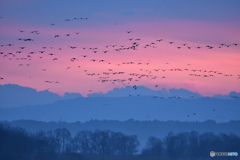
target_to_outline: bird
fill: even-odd
[[[8,53],[7,55],[12,55],[14,57],[16,56],[12,53]]]
[[[135,84],[132,88],[136,90],[137,88],[137,86]]]
[[[159,39],[157,40],[156,41],[160,42],[164,40],[162,39]]]
[[[33,39],[29,38],[28,39],[24,39],[24,41],[33,41]]]
[[[73,46],[68,46],[72,49],[75,49],[77,47]]]
[[[71,58],[71,61],[74,62],[74,61],[79,59],[75,58]]]

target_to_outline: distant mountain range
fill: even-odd
[[[187,90],[180,89],[176,89],[156,91],[138,85],[136,90],[129,85],[124,88],[111,90],[106,94],[92,94],[85,97],[78,93],[67,93],[62,97],[54,93],[46,91],[37,92],[35,89],[8,84],[9,85],[0,85],[0,120],[8,120],[8,121],[24,119],[43,121],[57,121],[62,120],[68,122],[74,122],[79,121],[84,122],[92,119],[103,120],[116,120],[123,121],[131,118],[137,120],[157,120],[166,121],[170,120],[187,121],[204,121],[208,119],[212,119],[218,122],[226,122],[232,120],[240,120],[240,102],[239,93],[232,92],[227,96],[223,96],[219,95],[214,97],[203,97],[197,93],[193,93]]]
[[[20,107],[7,109],[1,108],[0,111],[0,120],[6,120],[10,121],[14,120],[25,119],[43,121],[58,121],[62,120],[68,122],[74,122],[79,121],[84,122],[92,119],[103,120],[116,120],[123,121],[131,118],[137,120],[158,120],[165,121],[169,120],[190,121],[204,121],[207,119],[212,119],[218,122],[226,122],[232,120],[240,120],[240,99],[223,99],[209,98],[185,99],[154,98],[145,96],[141,97],[99,97],[79,98],[67,100],[60,100],[50,104]]]
[[[37,92],[37,90],[32,88],[19,86],[20,85],[9,84],[4,85],[0,85],[0,108],[9,108],[25,106],[32,105],[41,105],[53,103],[59,100],[66,100],[78,98],[83,98],[82,94],[76,93],[68,93],[67,91],[63,97],[55,93],[49,92],[48,90],[42,91]],[[137,88],[135,89],[131,86],[127,86],[124,88],[116,88],[109,92],[105,94],[101,93],[97,93],[89,94],[88,97],[121,97],[140,96],[144,96],[164,98],[184,98],[188,99],[197,98],[203,98],[200,94],[196,93],[183,89],[171,89],[168,91],[165,89],[157,90],[159,91],[152,90],[143,86],[136,86]],[[225,99],[229,99],[233,98],[240,97],[240,93],[232,92],[228,95],[216,95],[212,97],[214,98]]]
[[[98,93],[89,94],[88,97],[118,97],[137,96],[152,96],[164,97],[164,98],[168,97],[172,97],[176,96],[177,99],[179,97],[184,98],[192,98],[192,97],[196,98],[200,98],[202,97],[200,94],[196,93],[183,89],[169,89],[169,91],[165,90],[167,89],[156,90],[158,91],[152,90],[143,86],[137,86],[133,88],[132,86],[127,86],[124,88],[116,88],[111,91],[110,91],[107,93],[106,94]]]
[[[63,100],[72,99],[80,97],[84,97],[81,94],[77,93],[68,93],[67,91],[63,97],[55,93],[49,92],[48,90],[42,91],[37,92],[37,90],[32,88],[19,86],[20,85],[9,84],[5,84],[7,85],[0,85],[0,108],[8,108],[24,106],[33,105],[40,105],[53,103],[59,100]]]

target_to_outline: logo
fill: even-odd
[[[216,155],[214,151],[211,151],[210,154],[211,157],[214,157]]]

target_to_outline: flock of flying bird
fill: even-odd
[[[7,44],[1,44],[1,46],[5,51],[0,51],[0,58],[4,58],[4,60],[17,60],[19,67],[25,66],[27,67],[31,65],[31,60],[35,58],[41,59],[46,56],[51,57],[50,60],[55,61],[59,60],[58,53],[52,53],[50,49],[57,49],[59,53],[64,49],[68,49],[72,51],[78,50],[95,53],[93,54],[87,54],[81,55],[77,57],[70,57],[69,61],[74,63],[82,59],[91,63],[96,63],[109,65],[109,68],[105,71],[97,73],[95,72],[93,73],[83,66],[78,65],[77,67],[83,70],[86,74],[86,76],[96,76],[99,83],[110,83],[114,84],[119,83],[123,85],[131,85],[134,90],[137,90],[137,85],[133,84],[143,79],[152,80],[160,78],[160,79],[164,79],[168,78],[163,73],[170,72],[183,72],[191,77],[213,78],[218,76],[229,77],[235,77],[240,80],[240,75],[234,75],[214,70],[190,69],[191,64],[186,64],[187,68],[168,68],[169,63],[167,61],[164,65],[165,68],[146,69],[145,66],[151,65],[151,60],[145,61],[128,61],[117,63],[115,64],[104,59],[97,59],[93,58],[95,54],[109,54],[123,52],[128,50],[133,51],[143,50],[147,48],[158,48],[158,44],[163,43],[170,45],[178,50],[179,49],[196,49],[198,50],[203,49],[207,49],[211,50],[231,47],[236,47],[240,44],[236,43],[228,44],[220,44],[217,46],[208,45],[204,46],[191,46],[186,43],[178,44],[176,46],[174,41],[167,42],[163,39],[157,39],[149,43],[145,44],[141,43],[142,39],[138,37],[135,38],[131,35],[133,31],[128,30],[124,33],[130,38],[126,39],[128,45],[124,45],[112,44],[103,46],[95,47],[73,46],[63,46],[58,48],[50,46],[43,46],[41,49],[32,51],[26,53],[25,49],[34,44],[35,39],[34,38],[16,38],[16,41],[23,41],[27,44],[23,46],[17,46],[18,50],[11,52],[6,51],[7,50],[11,50],[11,46],[16,48],[16,45],[11,43]],[[128,71],[121,71],[112,69],[111,66],[128,66],[130,65],[139,66],[139,73],[134,72],[132,73]],[[81,36],[81,32],[73,32],[75,33],[61,34],[57,34],[52,36],[53,40],[65,37],[77,36]],[[32,31],[18,30],[22,35],[24,37],[24,33],[29,33],[40,36],[41,32],[37,30]],[[71,21],[83,20],[85,21],[90,19],[85,17],[81,17],[79,18],[65,19],[65,23],[71,23]],[[45,80],[44,83],[53,84],[59,84],[61,81]],[[180,96],[172,96],[167,98],[173,99],[175,98],[180,99]],[[70,66],[65,66],[67,71],[73,68]],[[128,75],[128,78],[121,78],[121,75]],[[49,70],[46,68],[42,68],[42,71],[46,72]],[[0,80],[6,80],[8,79],[0,76]],[[57,24],[53,23],[49,25],[53,27]],[[187,83],[183,83],[180,85],[192,85]],[[158,83],[153,87],[158,88]],[[89,92],[92,92],[93,90],[89,88]],[[159,96],[153,96],[153,98],[157,98]],[[158,98],[166,98],[162,96]],[[129,94],[130,97],[134,95]],[[139,93],[135,95],[140,96]],[[33,76],[29,76],[30,79]],[[195,98],[192,95],[191,98]],[[196,116],[196,113],[192,114]],[[239,98],[235,96],[234,98]]]

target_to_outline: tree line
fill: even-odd
[[[34,134],[26,132],[26,130],[19,128],[14,128],[0,124],[0,159],[10,160],[15,159],[23,160],[40,159],[86,159],[86,156],[96,156],[95,160],[102,156],[113,156],[117,157],[118,156],[131,157],[131,159],[151,159],[163,157],[167,159],[192,158],[192,159],[209,158],[210,151],[221,152],[236,152],[240,153],[240,137],[233,134],[223,134],[215,135],[213,132],[200,134],[194,131],[175,134],[171,132],[164,138],[162,139],[155,137],[149,137],[144,149],[140,150],[139,147],[140,143],[138,140],[136,135],[126,135],[120,132],[115,132],[107,130],[103,131],[99,130],[91,131],[79,131],[75,136],[71,135],[70,131],[65,128],[60,128],[50,131],[40,131]],[[113,157],[109,159],[114,159]]]

